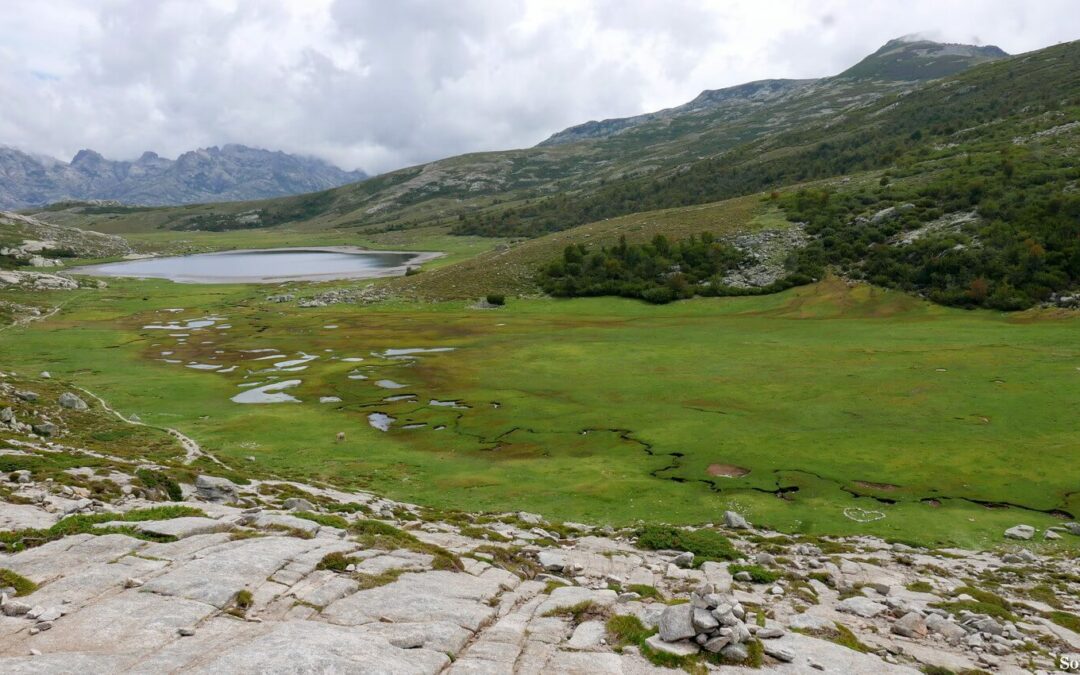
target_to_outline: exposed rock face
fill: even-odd
[[[22,208],[45,205],[66,200],[115,200],[129,204],[159,205],[246,200],[313,192],[363,180],[368,176],[362,171],[346,172],[321,160],[235,145],[188,151],[172,161],[148,151],[135,161],[112,161],[91,150],[81,150],[69,163],[31,155],[12,148],[0,148],[0,208]]]

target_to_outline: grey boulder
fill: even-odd
[[[79,411],[84,411],[88,409],[88,405],[78,396],[70,392],[65,392],[59,396],[58,403],[64,408]]]
[[[697,634],[693,621],[695,608],[688,604],[683,604],[670,606],[664,610],[659,622],[659,637],[666,642],[672,642],[692,638]]]

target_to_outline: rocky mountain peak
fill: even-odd
[[[840,74],[837,78],[856,79],[877,79],[911,81],[934,79],[954,74],[979,63],[1009,57],[1007,53],[995,45],[981,46],[965,44],[936,42],[916,35],[910,35],[893,39],[852,67]]]

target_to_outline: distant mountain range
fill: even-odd
[[[322,160],[232,144],[217,146],[186,152],[173,161],[148,151],[135,161],[108,160],[93,150],[80,150],[69,163],[47,157],[32,155],[14,148],[0,146],[0,208],[28,208],[64,201],[104,200],[151,206],[261,199],[318,191],[364,180],[369,176],[362,171],[346,172]]]

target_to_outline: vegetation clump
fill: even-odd
[[[705,561],[722,561],[739,559],[740,554],[726,537],[712,530],[705,529],[693,530],[686,530],[664,525],[645,525],[636,532],[637,545],[643,548],[653,550],[676,550],[693,552],[695,556],[695,566]]]
[[[699,295],[714,295],[723,285],[723,275],[737,266],[743,259],[743,254],[733,247],[718,242],[711,233],[706,232],[674,243],[658,233],[649,244],[628,244],[624,235],[615,247],[604,247],[592,252],[582,244],[567,245],[561,260],[553,262],[541,271],[539,281],[545,292],[558,297],[594,296],[611,295],[642,299],[656,305]]]
[[[775,582],[780,578],[780,574],[775,571],[767,569],[759,565],[731,565],[728,569],[733,575],[742,572],[749,574],[752,583],[761,584],[767,584]]]
[[[162,472],[149,469],[137,469],[134,476],[148,489],[154,491],[158,491],[165,495],[170,501],[183,501],[183,493],[180,484]]]
[[[154,520],[165,520],[188,516],[205,516],[204,512],[193,507],[174,505],[132,510],[125,513],[104,513],[73,515],[62,519],[47,529],[28,529],[0,532],[0,541],[9,551],[14,552],[41,545],[73,534],[87,534],[98,535],[119,533],[137,538],[155,541],[174,541],[173,537],[152,534],[140,531],[133,527],[95,527],[102,523],[114,521],[136,522]]]
[[[15,596],[23,596],[34,592],[37,587],[36,583],[8,569],[0,568],[0,587],[10,587],[15,589]]]

